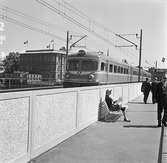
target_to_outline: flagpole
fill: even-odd
[[[107,50],[107,56],[109,56],[109,47]]]
[[[52,49],[54,49],[54,40],[49,41],[52,43]]]
[[[26,40],[25,42],[24,40],[24,45],[28,47],[28,40]]]

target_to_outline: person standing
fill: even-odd
[[[146,81],[143,82],[141,87],[141,91],[142,91],[144,95],[144,99],[143,100],[146,105],[148,97],[148,96],[151,89],[151,84],[150,86],[149,80],[150,79],[146,78]]]
[[[157,99],[156,101],[156,93],[158,82],[158,81],[157,77],[155,77],[152,82],[151,85],[152,98],[152,102],[153,104],[156,103]]]
[[[166,127],[167,127],[167,123],[166,125],[167,119],[167,84],[166,77],[163,77],[161,81],[157,86],[156,97],[158,105],[157,109],[157,113],[158,125],[157,127],[161,127],[161,123]],[[162,112],[164,112],[163,117],[162,119]]]

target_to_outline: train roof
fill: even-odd
[[[77,52],[69,55],[68,57],[79,57],[77,56],[83,57],[81,56],[85,57],[86,56],[91,58],[100,59],[109,60],[117,63],[118,64],[122,64],[128,66],[130,66],[128,63],[122,62],[115,59],[110,56],[106,56],[103,52],[99,51],[100,52],[91,51],[87,51],[87,52],[83,50],[81,50]]]
[[[104,55],[104,53],[100,51],[98,52],[93,51],[89,51],[79,50],[78,52],[70,54],[68,57],[76,57],[80,56],[80,57],[84,56],[83,57],[87,56],[88,57],[97,59],[101,58],[102,59],[111,61],[116,63],[119,64],[126,66],[134,67],[133,68],[134,70],[138,70],[138,67],[133,66],[127,63],[119,61],[115,59],[110,56]],[[141,71],[146,73],[150,73],[149,72],[141,68]]]

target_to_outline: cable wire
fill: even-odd
[[[75,24],[85,30],[89,32],[90,33],[91,33],[102,40],[112,45],[113,46],[115,46],[114,43],[104,37],[96,32],[91,30],[86,26],[82,24],[75,19],[71,17],[64,12],[58,9],[52,5],[47,2],[43,0],[36,0],[36,1],[46,7],[52,11],[57,13],[58,14],[62,16],[69,21]]]
[[[38,23],[47,27],[50,27],[55,29],[56,28],[58,27],[54,24],[52,24],[46,21],[42,20],[38,18],[36,18],[32,16],[31,16],[19,11],[8,7],[0,4],[2,7],[1,6],[0,10],[5,10],[5,11],[14,15],[16,15],[24,18],[28,20],[32,21],[36,23]],[[64,29],[63,31],[61,27],[61,31],[65,32],[64,31]]]
[[[41,33],[47,35],[54,37],[54,38],[64,42],[67,41],[61,37],[58,36],[47,31],[34,27],[31,26],[17,20],[9,17],[7,16],[1,15],[0,13],[0,18],[8,22],[18,25],[27,29]]]

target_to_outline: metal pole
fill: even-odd
[[[69,44],[69,31],[67,31],[67,35],[66,46],[66,51],[65,64],[65,68],[67,68],[67,64],[68,52],[69,46],[68,48]]]
[[[52,48],[54,51],[54,43],[52,43]]]
[[[155,67],[157,70],[157,59],[155,63]]]
[[[142,28],[140,31],[140,43],[139,56],[139,71],[138,78],[138,82],[140,82],[141,70],[141,59],[142,45]]]

